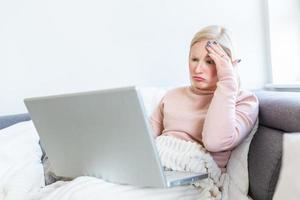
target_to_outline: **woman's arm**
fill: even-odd
[[[156,107],[151,115],[149,120],[151,125],[154,132],[154,136],[156,137],[160,135],[162,135],[161,134],[163,130],[163,98],[162,98],[159,103]]]
[[[207,48],[209,55],[214,61],[216,65],[218,81],[217,86],[206,116],[203,128],[202,137],[204,145],[208,151],[215,152],[230,150],[237,146],[250,132],[257,118],[258,112],[258,99],[252,94],[243,94],[239,96],[238,91],[239,89],[235,67],[236,61],[233,62],[222,48],[216,41],[213,44],[207,45]]]
[[[238,86],[236,77],[232,70],[227,70],[222,72],[222,74],[219,78],[218,84],[207,113],[203,127],[202,138],[204,145],[208,151],[215,152],[230,150],[237,146],[250,132],[257,118],[258,112],[258,101],[256,97],[252,94],[243,94],[239,97],[239,101],[237,96]]]

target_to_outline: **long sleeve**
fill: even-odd
[[[231,150],[235,147],[248,135],[255,123],[258,113],[258,101],[254,94],[248,93],[242,93],[238,98],[238,85],[233,70],[223,71],[222,77],[220,77],[213,97],[208,109],[203,127],[202,140],[206,149],[211,152],[217,152]]]
[[[155,137],[161,135],[164,127],[163,126],[163,108],[164,104],[163,102],[163,98],[162,98],[159,103],[154,110],[151,115],[149,120],[151,125],[154,132]]]

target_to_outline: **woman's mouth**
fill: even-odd
[[[193,76],[193,79],[200,82],[201,81],[205,81],[205,79],[200,76]]]

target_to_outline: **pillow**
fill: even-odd
[[[0,191],[0,199],[24,199],[27,193],[34,188],[39,188],[44,186],[44,182],[43,167],[41,164],[41,159],[42,153],[41,149],[39,145],[39,138],[37,134],[31,121],[26,121],[8,127],[0,130]]]
[[[21,123],[27,121],[28,121],[28,124],[32,124],[32,122],[28,113],[22,113],[24,114],[19,114],[4,116],[0,116],[0,130],[3,129],[3,131],[0,131],[0,133],[5,132],[16,129],[16,127],[23,125],[19,123]],[[55,182],[59,180],[61,180],[64,178],[56,176],[51,170],[51,167],[47,156],[45,152],[41,146],[42,153],[42,155],[41,159],[44,171],[45,185],[48,185]],[[22,123],[25,124],[27,123]]]
[[[258,128],[258,119],[257,119],[254,126],[249,134],[232,152],[229,160],[227,166],[227,173],[229,178],[228,193],[229,198],[238,192],[245,196],[249,195],[248,194],[249,184],[248,163],[248,153],[250,144],[252,139]]]
[[[300,189],[299,191],[300,185],[300,175],[299,171],[300,167],[300,160],[298,159],[300,156],[300,133],[287,133],[283,135],[283,149],[282,164],[278,182],[277,185],[273,198],[275,200],[290,199],[288,200],[299,199],[300,195]]]
[[[282,130],[278,130],[268,127],[266,127],[260,124],[258,129],[251,142],[248,155],[248,162],[249,184],[249,195],[254,199],[258,199],[271,200],[273,196],[276,186],[281,166],[283,134]],[[260,117],[260,122],[262,121]]]

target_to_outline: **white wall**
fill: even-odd
[[[83,1],[73,0],[30,0],[24,1],[16,0],[0,1],[0,66],[1,70],[0,87],[1,94],[0,101],[0,115],[27,112],[22,100],[26,97],[116,87],[136,84],[142,86],[172,86],[189,84],[188,73],[188,59],[189,43],[193,36],[201,27],[212,24],[224,25],[233,32],[237,46],[237,50],[242,61],[240,65],[240,72],[243,86],[248,89],[260,88],[268,81],[267,74],[268,61],[266,47],[266,36],[264,12],[264,1],[258,0],[239,1],[235,0],[220,1],[216,0],[190,0],[186,1],[174,0],[154,0],[150,1],[130,0],[113,0],[107,1],[87,0]]]

